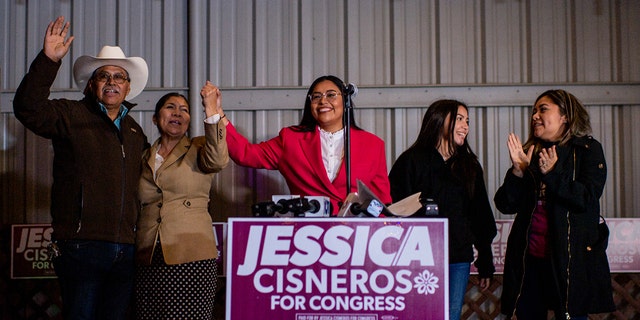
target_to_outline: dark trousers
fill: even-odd
[[[54,259],[53,263],[61,289],[63,306],[62,311],[64,319],[127,319],[132,298],[134,275],[134,256],[135,248],[133,244],[123,244],[98,241],[71,240],[57,242],[61,255]]]

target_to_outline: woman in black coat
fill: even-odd
[[[547,319],[548,310],[554,310],[556,319],[587,319],[587,314],[592,313],[608,312],[614,309],[609,269],[605,252],[608,234],[605,225],[600,225],[600,209],[599,202],[606,180],[606,164],[601,144],[590,136],[591,128],[588,112],[577,98],[564,90],[549,90],[538,96],[532,111],[529,137],[523,147],[518,136],[510,133],[507,143],[512,164],[494,198],[497,209],[506,214],[516,214],[507,244],[503,289],[501,300],[501,312],[514,319]]]
[[[475,262],[480,278],[480,287],[484,290],[488,288],[493,274],[495,270],[491,248],[492,241],[496,234],[496,225],[484,181],[483,171],[467,140],[469,129],[468,107],[463,103],[455,100],[438,100],[430,105],[424,117],[419,135],[414,144],[399,156],[389,173],[392,201],[397,201],[421,191],[421,197],[433,199],[438,205],[440,215],[448,218],[449,234],[449,320],[458,320],[460,316],[470,272],[470,264],[474,260],[473,247],[479,252]]]

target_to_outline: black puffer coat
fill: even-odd
[[[523,263],[528,243],[528,234],[539,188],[541,182],[546,185],[546,208],[549,218],[549,238],[551,250],[551,261],[556,274],[550,275],[559,287],[560,305],[563,313],[568,310],[570,314],[584,314],[614,311],[610,274],[605,251],[608,234],[599,233],[600,201],[607,175],[604,153],[600,143],[590,137],[573,138],[566,146],[557,146],[558,160],[553,170],[545,175],[541,174],[538,167],[538,156],[534,155],[529,168],[522,179],[511,174],[511,168],[506,174],[503,185],[498,189],[494,199],[497,209],[506,214],[517,214],[508,238],[501,303],[501,312],[508,315],[513,313],[520,292],[523,277],[526,267]]]

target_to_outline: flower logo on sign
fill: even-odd
[[[438,281],[440,279],[428,270],[424,270],[424,271],[414,278],[414,288],[417,288],[418,293],[427,295],[434,294],[437,288],[439,288]]]

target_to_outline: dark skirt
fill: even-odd
[[[215,259],[204,260],[175,265],[166,265],[161,248],[159,244],[154,251],[151,266],[136,266],[135,295],[136,319],[212,319],[217,278],[217,265]]]

